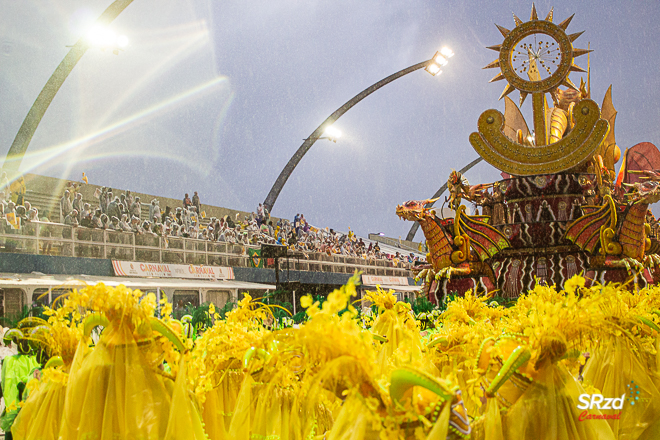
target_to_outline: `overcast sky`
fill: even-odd
[[[45,115],[29,147],[21,171],[78,180],[84,170],[92,183],[175,198],[197,190],[203,203],[250,211],[263,201],[284,165],[302,143],[326,117],[364,88],[399,70],[429,58],[444,44],[456,52],[441,76],[433,77],[420,70],[391,83],[355,106],[334,125],[344,133],[337,143],[320,139],[298,165],[275,205],[273,215],[291,218],[301,212],[314,225],[405,237],[412,223],[400,221],[394,212],[397,203],[430,197],[445,181],[452,168],[459,169],[478,156],[467,141],[484,109],[505,107],[498,99],[505,81],[489,84],[497,69],[481,70],[498,55],[484,47],[501,43],[502,37],[494,23],[513,28],[512,12],[527,22],[532,2],[516,1],[452,1],[300,0],[226,1],[194,0],[158,1],[136,0],[110,25],[115,32],[129,37],[129,45],[118,55],[90,48],[72,72]],[[621,150],[647,140],[660,146],[660,55],[660,1],[535,2],[542,18],[553,5],[556,24],[575,12],[569,33],[586,31],[574,44],[583,49],[591,42],[592,96],[600,105],[608,85],[613,84],[613,101],[618,113],[615,132]],[[68,50],[112,1],[108,0],[0,0],[0,154],[4,157],[33,101]],[[472,184],[499,179],[499,172],[484,162],[466,174]],[[571,74],[572,82],[579,84],[580,75]],[[586,68],[586,56],[575,60]]]

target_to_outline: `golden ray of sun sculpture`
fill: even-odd
[[[554,24],[552,9],[544,20],[538,20],[536,9],[533,5],[530,20],[524,23],[514,14],[515,27],[510,30],[496,24],[504,39],[503,43],[488,48],[499,52],[499,57],[484,68],[500,68],[500,72],[490,82],[506,80],[507,84],[499,99],[501,99],[517,89],[520,93],[520,107],[528,95],[532,95],[534,127],[534,135],[524,138],[511,139],[502,132],[505,126],[504,116],[498,111],[493,109],[483,112],[478,121],[478,132],[470,134],[470,142],[475,149],[487,162],[506,173],[516,176],[556,173],[569,170],[579,171],[584,168],[609,131],[609,123],[600,117],[600,106],[588,98],[587,89],[580,90],[569,80],[570,72],[587,72],[574,63],[574,58],[589,53],[589,49],[575,49],[572,44],[582,33],[567,34],[566,30],[573,17],[568,18],[559,24]],[[567,108],[568,120],[558,136],[555,129],[551,137],[552,110],[547,106],[546,93],[550,93],[556,108],[563,102],[562,97],[572,93],[579,95]],[[568,90],[560,90],[562,85]]]

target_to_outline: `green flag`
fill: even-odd
[[[250,261],[252,267],[264,267],[264,265],[263,261],[261,257],[261,249],[248,249],[248,254]]]

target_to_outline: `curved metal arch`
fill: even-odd
[[[391,82],[407,74],[425,67],[433,60],[431,59],[416,64],[401,70],[393,74],[370,86],[348,101],[334,112],[308,137],[294,154],[281,172],[265,199],[264,204],[271,213],[272,209],[283,187],[299,162],[316,141],[321,137],[325,129],[332,124],[351,108],[365,98],[377,90]]]
[[[419,228],[419,222],[414,222],[406,238],[407,241],[413,241],[416,234]],[[483,157],[479,157],[471,162],[458,171],[463,174],[482,161],[483,161]],[[440,197],[447,189],[447,183],[444,183],[439,189],[430,199],[435,199]],[[433,206],[435,202],[424,205],[426,209]]]
[[[49,106],[65,80],[89,47],[84,36],[75,43],[53,73],[41,91],[25,118],[8,152],[2,168],[6,171],[11,180],[16,177],[24,155],[38,126]],[[131,4],[134,0],[115,0],[96,20],[95,25],[106,25],[110,23],[127,7]]]

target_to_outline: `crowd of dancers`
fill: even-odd
[[[17,345],[21,355],[33,359],[36,370],[10,383],[4,379],[18,375],[3,369],[3,386],[23,384],[22,391],[3,390],[9,402],[0,423],[17,439],[112,439],[116,438],[244,440],[259,439],[329,439],[650,440],[660,435],[659,315],[660,297],[657,286],[633,292],[620,285],[584,287],[584,279],[577,276],[568,281],[563,291],[539,285],[508,308],[470,292],[449,302],[442,313],[434,314],[433,328],[422,331],[408,303],[398,302],[392,291],[366,292],[361,307],[355,302],[357,277],[319,302],[307,295],[300,300],[308,318],[302,324],[283,328],[273,325],[273,308],[247,295],[222,318],[211,305],[208,312],[213,323],[204,328],[187,317],[173,320],[171,303],[123,287],[91,286],[65,295],[56,309],[47,309],[48,320],[30,318],[5,333],[4,340]]]

